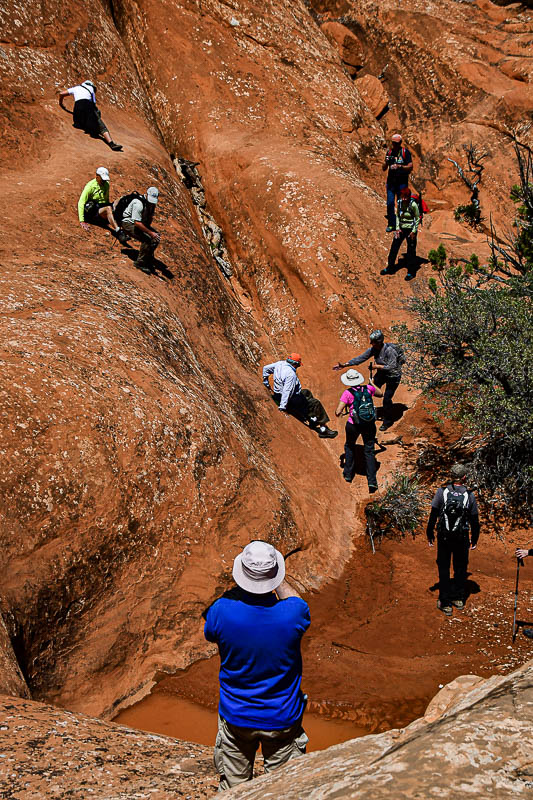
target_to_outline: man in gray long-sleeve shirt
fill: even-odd
[[[302,421],[307,421],[312,429],[316,429],[320,438],[335,438],[339,433],[328,428],[326,423],[330,420],[321,402],[315,398],[309,389],[302,389],[296,371],[301,364],[301,356],[297,353],[291,353],[287,360],[274,362],[263,367],[262,376],[265,387],[271,391],[269,376],[273,373],[273,398],[278,405],[280,411],[284,413],[291,413]]]
[[[385,431],[393,425],[393,409],[392,398],[401,381],[402,372],[403,356],[399,350],[391,343],[385,343],[383,334],[381,330],[375,330],[370,335],[370,347],[361,354],[345,363],[339,363],[334,366],[333,370],[339,370],[349,366],[356,366],[373,357],[377,373],[373,380],[374,385],[379,389],[385,384],[385,390],[383,400],[383,420],[380,430]]]

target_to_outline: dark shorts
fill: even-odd
[[[84,221],[89,222],[97,221],[100,219],[99,214],[100,209],[107,207],[111,205],[110,203],[99,203],[91,200],[85,203],[84,210]]]

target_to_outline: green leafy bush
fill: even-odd
[[[417,478],[397,472],[392,477],[392,482],[386,486],[385,490],[381,497],[367,504],[365,511],[367,522],[367,530],[374,550],[376,537],[391,536],[403,537],[407,534],[415,535],[425,516],[425,510],[429,497]]]

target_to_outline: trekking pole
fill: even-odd
[[[370,362],[369,369],[370,380],[372,381],[373,379],[373,364],[374,363]]]
[[[515,591],[514,610],[513,623],[512,638],[512,642],[514,643],[517,633],[516,619],[517,613],[518,591],[519,581],[519,568],[525,564],[521,558],[517,558],[517,565],[516,580]]]

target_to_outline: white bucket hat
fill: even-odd
[[[364,379],[363,375],[354,369],[349,369],[347,372],[341,375],[341,380],[345,385],[350,386],[356,386],[360,385],[364,383]]]
[[[285,564],[282,554],[267,542],[256,540],[248,544],[241,553],[235,558],[233,568],[233,577],[238,586],[247,591],[254,594],[263,594],[275,590],[282,582],[285,576]]]

